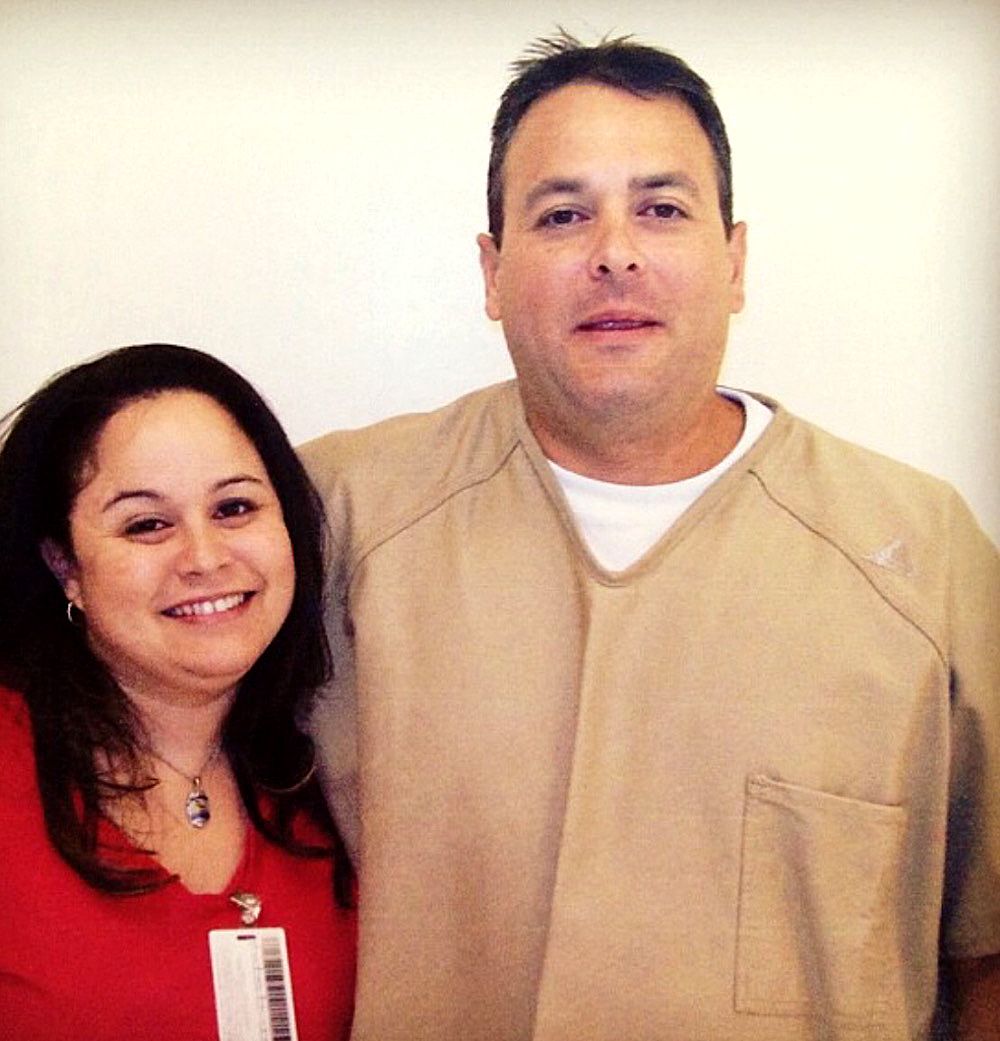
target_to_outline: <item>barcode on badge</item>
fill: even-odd
[[[219,1041],[298,1041],[285,932],[279,928],[215,930],[208,933],[216,1007]]]
[[[272,1041],[296,1041],[292,1032],[290,1002],[290,984],[287,969],[287,958],[284,951],[284,935],[282,930],[281,940],[273,936],[261,937],[261,948],[269,1021]]]

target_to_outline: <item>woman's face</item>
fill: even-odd
[[[293,554],[280,503],[257,450],[225,409],[212,398],[194,391],[170,391],[126,405],[108,421],[98,438],[70,514],[71,559],[55,563],[67,595],[85,614],[88,643],[125,691],[170,701],[198,702],[231,692],[272,640],[289,612],[295,581]]]

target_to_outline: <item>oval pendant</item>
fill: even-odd
[[[193,828],[202,829],[210,820],[210,813],[208,796],[199,785],[196,783],[186,798],[185,813],[188,822]]]

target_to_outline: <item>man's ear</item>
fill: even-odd
[[[67,551],[52,539],[46,537],[40,545],[40,553],[47,566],[61,586],[66,597],[83,610],[83,605],[80,596],[80,585],[78,579],[78,569],[75,561]]]
[[[735,314],[741,311],[744,305],[744,281],[746,261],[746,245],[747,227],[743,221],[733,225],[727,245],[730,263],[730,313]]]
[[[500,264],[500,249],[492,235],[484,233],[477,236],[477,242],[479,249],[480,266],[483,274],[485,291],[485,310],[487,315],[491,320],[498,321],[502,316],[499,297],[497,276]]]

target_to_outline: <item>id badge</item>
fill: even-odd
[[[298,1041],[285,932],[283,928],[215,929],[208,932],[219,1041]]]

